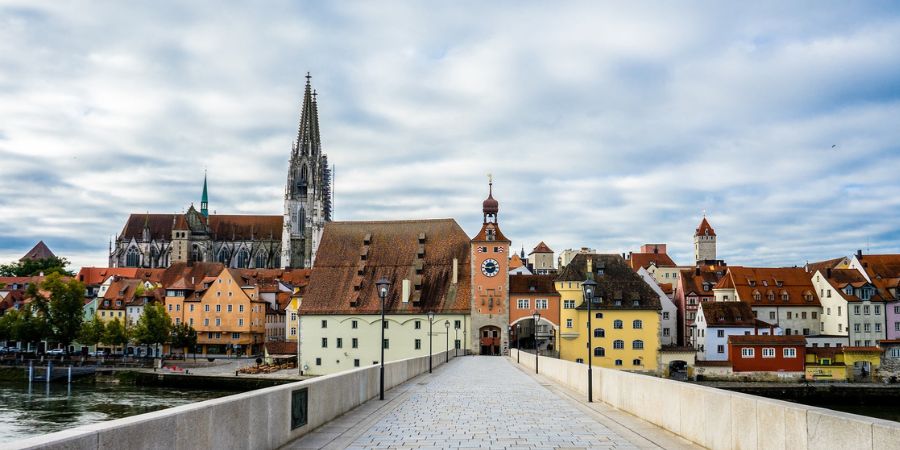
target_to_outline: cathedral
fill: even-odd
[[[298,134],[292,146],[284,197],[284,210],[282,215],[222,215],[209,213],[207,181],[205,176],[199,212],[193,205],[183,214],[131,214],[121,232],[109,246],[109,267],[129,267],[164,268],[176,262],[219,262],[234,268],[311,268],[325,223],[331,220],[331,172],[326,155],[322,152],[317,111],[317,95],[311,86],[311,77],[307,74]]]

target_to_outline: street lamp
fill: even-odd
[[[520,341],[520,337],[521,323],[516,323],[516,333],[517,355],[517,363],[520,363],[521,350]]]
[[[541,317],[540,313],[536,309],[533,314],[534,328],[533,338],[535,345],[535,374],[539,373],[538,368],[538,362],[539,352],[537,340],[537,327]]]
[[[455,357],[458,357],[458,347],[459,349],[458,342],[459,342],[458,337],[458,333],[459,327],[458,327],[454,324],[455,335],[455,339],[454,348],[455,349],[454,354]]]
[[[429,322],[429,373],[432,373],[432,365],[433,353],[432,348],[433,332],[432,334],[433,326],[433,322],[435,314],[433,311],[428,311],[427,315]]]
[[[582,284],[583,291],[588,313],[587,322],[588,333],[587,334],[588,362],[588,402],[592,402],[592,359],[593,349],[591,343],[591,339],[593,332],[591,324],[591,309],[596,291],[597,283],[591,279],[587,279]]]
[[[385,331],[384,333],[385,325],[385,314],[384,310],[385,306],[385,302],[391,283],[385,277],[381,277],[376,283],[377,291],[381,301],[381,350],[380,373],[380,400],[384,400],[384,355]]]
[[[446,340],[446,351],[445,362],[449,362],[449,331],[450,323],[448,319],[446,322],[445,320]]]

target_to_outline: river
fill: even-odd
[[[12,382],[0,382],[0,443],[50,433],[83,425],[125,417],[233,394],[238,392],[232,391],[153,387],[118,384],[73,384],[70,389],[64,384],[34,383],[29,391],[28,383]]]

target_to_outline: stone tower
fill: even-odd
[[[472,326],[471,347],[475,354],[499,355],[508,353],[509,299],[509,247],[511,242],[501,233],[497,219],[500,204],[492,197],[492,180],[489,184],[489,196],[483,203],[484,222],[481,231],[471,240],[471,266],[472,288],[471,319]]]
[[[310,77],[308,73],[301,113],[298,135],[292,149],[285,193],[284,214],[281,255],[281,266],[285,268],[309,268],[313,265],[317,248],[326,222],[331,221],[331,174],[326,155],[322,153],[317,112],[317,93],[311,88]]]
[[[712,228],[704,215],[703,219],[695,232],[694,239],[695,260],[698,264],[703,261],[712,260],[716,260],[716,235],[714,229]]]

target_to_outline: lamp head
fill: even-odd
[[[449,320],[448,319],[446,322],[445,320],[445,328],[448,328],[449,330],[450,324]]]
[[[582,282],[582,287],[584,294],[585,300],[593,299],[596,293],[597,282],[589,279]]]
[[[391,282],[384,277],[382,277],[376,282],[377,292],[378,290],[378,296],[382,299],[386,299],[388,291],[390,287]]]

